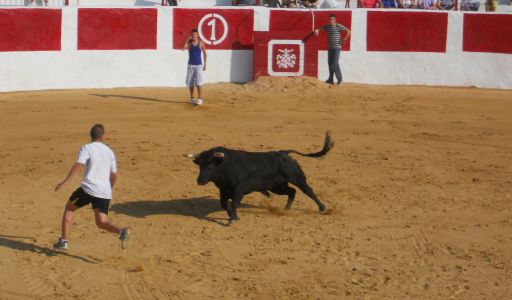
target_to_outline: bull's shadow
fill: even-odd
[[[128,215],[139,218],[143,218],[150,215],[162,215],[166,214],[193,217],[226,226],[227,226],[228,220],[227,214],[225,218],[209,217],[209,214],[220,211],[226,212],[221,206],[218,199],[207,197],[197,197],[199,198],[160,200],[138,200],[130,202],[113,204],[111,207],[112,212]],[[258,207],[256,206],[242,203],[240,207]]]

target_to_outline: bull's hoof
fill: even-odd
[[[291,205],[288,206],[287,204],[284,208],[286,210],[290,210],[291,209]]]
[[[319,206],[319,210],[322,214],[323,211],[324,213],[326,209],[324,205],[320,205],[322,206]]]
[[[238,218],[234,219],[229,219],[229,225],[233,225],[235,223],[240,219]]]

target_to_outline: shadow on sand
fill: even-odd
[[[208,215],[214,212],[225,210],[220,206],[219,200],[207,197],[200,197],[198,198],[165,200],[137,200],[132,202],[113,204],[110,209],[114,212],[139,218],[143,218],[150,215],[160,215],[165,214],[178,215],[192,217],[216,223],[220,225],[227,226],[228,218],[219,218],[209,217]],[[257,206],[245,204],[242,203],[240,207],[257,207]]]
[[[63,251],[54,250],[46,247],[39,246],[33,243],[20,241],[15,239],[25,239],[29,240],[34,241],[34,238],[30,237],[17,236],[1,235],[0,233],[0,246],[10,248],[14,250],[25,251],[41,254],[51,257],[61,255],[81,260],[85,262],[90,263],[97,264],[98,262],[90,259],[75,255],[70,254]]]
[[[136,100],[150,101],[155,102],[159,102],[171,104],[186,104],[189,102],[185,101],[179,101],[165,100],[154,98],[142,97],[125,95],[107,94],[90,94],[93,96],[105,98],[120,98]]]

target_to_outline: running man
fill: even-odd
[[[203,104],[202,93],[202,88],[203,80],[202,71],[206,71],[206,66],[207,56],[206,49],[205,45],[203,41],[199,40],[198,30],[194,28],[191,32],[191,36],[187,40],[183,47],[183,50],[188,50],[189,54],[188,66],[186,80],[186,84],[189,88],[190,94],[190,103],[193,105],[199,105],[199,106]],[[194,95],[194,87],[198,87],[197,88],[198,97],[196,102]],[[202,63],[201,56],[202,51],[204,59],[204,64]]]
[[[123,249],[125,248],[131,233],[129,227],[120,228],[109,220],[107,216],[112,195],[112,190],[116,182],[117,174],[116,160],[113,151],[103,143],[105,130],[102,124],[95,124],[90,131],[91,143],[82,146],[79,152],[77,160],[70,170],[66,178],[54,188],[57,192],[64,186],[77,174],[81,171],[85,169],[82,181],[81,186],[72,193],[66,204],[62,220],[62,235],[58,242],[53,245],[55,249],[64,250],[68,250],[68,239],[73,213],[77,209],[86,205],[91,204],[94,211],[96,225],[102,229],[118,234],[121,241],[121,245]]]
[[[339,60],[341,48],[341,45],[346,43],[346,42],[350,36],[351,32],[348,28],[340,24],[336,23],[336,17],[333,13],[329,17],[329,24],[325,25],[320,28],[314,30],[315,35],[319,35],[319,30],[321,29],[327,32],[328,36],[328,57],[329,77],[325,83],[334,84],[333,78],[335,73],[337,80],[337,85],[341,84],[342,80],[342,75],[341,70],[339,64]],[[342,40],[342,32],[346,32],[346,36]]]

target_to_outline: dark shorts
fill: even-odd
[[[102,212],[108,215],[109,206],[110,202],[110,199],[105,199],[92,196],[88,194],[80,187],[72,193],[70,197],[69,196],[69,201],[73,204],[78,208],[80,208],[86,205],[91,204],[93,209],[98,208]]]

